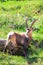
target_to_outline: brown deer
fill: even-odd
[[[26,33],[20,34],[13,32],[9,32],[8,35],[7,40],[4,51],[6,49],[8,44],[10,44],[10,41],[12,43],[14,47],[18,49],[23,48],[25,56],[27,55],[27,49],[31,40],[32,40],[32,33],[33,29],[32,28],[33,24],[38,20],[33,20],[30,26],[30,28],[28,28],[28,23],[27,25],[28,19],[27,17],[26,22]]]

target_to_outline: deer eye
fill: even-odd
[[[29,31],[30,31],[30,29],[26,29]]]
[[[27,28],[27,32],[28,34],[31,30],[32,29]]]

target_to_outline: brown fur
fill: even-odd
[[[26,30],[29,31],[25,34],[19,34],[14,32],[11,36],[10,34],[7,41],[7,43],[6,47],[9,43],[10,41],[12,43],[14,47],[18,48],[18,49],[23,47],[23,48],[25,52],[24,52],[26,56],[27,54],[27,50],[26,50],[29,44],[32,39],[32,31],[33,31],[31,26],[29,27],[31,28]],[[30,25],[33,25],[35,21],[32,21],[34,22]]]
[[[25,37],[27,36],[24,34],[21,35],[17,33],[15,33],[12,35],[11,36],[8,40],[12,42],[15,47],[16,47],[25,46],[23,45],[27,46],[28,44],[29,37]]]

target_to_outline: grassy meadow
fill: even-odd
[[[0,65],[43,65],[43,0],[35,0],[37,1],[33,0],[26,0],[22,1],[22,0],[21,1],[11,0],[6,1],[8,0],[0,0],[0,38],[2,38],[6,39],[7,38],[7,34],[11,31],[18,32],[19,33],[26,32],[26,25],[25,20],[27,16],[29,20],[28,21],[28,28],[30,26],[33,19],[36,18],[34,19],[39,19],[39,21],[34,24],[33,27],[34,28],[38,28],[38,30],[34,31],[33,31],[32,35],[34,40],[38,40],[37,45],[41,46],[36,48],[36,46],[30,43],[31,49],[29,47],[28,52],[28,59],[25,59],[25,57],[19,56],[15,55],[17,56],[13,55],[13,56],[7,53],[4,53],[0,51]]]

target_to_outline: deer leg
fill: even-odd
[[[26,58],[28,56],[27,51],[28,53],[28,50],[25,46],[24,49],[24,53]]]
[[[7,51],[7,47],[8,46],[4,47],[3,52],[6,52]]]
[[[10,41],[7,40],[4,48],[3,52],[6,52],[7,51],[7,47]]]

